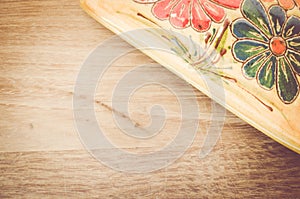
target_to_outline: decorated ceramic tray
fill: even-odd
[[[184,79],[235,114],[267,135],[296,152],[300,153],[300,123],[298,118],[300,114],[300,98],[299,94],[300,68],[300,0],[112,0],[81,0],[81,4],[84,10],[97,20],[115,33],[129,32],[129,34],[122,35],[123,39],[142,50],[146,54],[164,66]],[[211,79],[211,84],[224,90],[226,96],[224,100],[219,92],[210,92],[207,86],[207,80],[203,80],[203,74]],[[147,45],[152,46],[154,42],[175,53],[166,53],[153,50],[143,50]],[[130,34],[131,30],[142,29],[149,40],[134,34]],[[179,34],[185,36],[190,39],[181,39]],[[217,78],[222,81],[213,81]]]

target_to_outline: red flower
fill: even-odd
[[[286,10],[292,9],[296,6],[298,6],[299,8],[300,4],[300,0],[278,0],[279,4]]]
[[[300,0],[278,0],[279,5],[286,10],[290,10],[294,8],[294,7],[298,7],[299,9],[300,5]],[[272,2],[275,0],[262,0],[265,2]]]
[[[170,23],[176,28],[182,29],[190,26],[197,31],[202,32],[206,31],[210,28],[212,21],[217,23],[221,23],[224,19],[226,15],[224,8],[235,9],[239,8],[242,0],[134,0],[135,2],[142,3],[155,3],[152,8],[152,12],[154,16],[161,20],[169,19]]]

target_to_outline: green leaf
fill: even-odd
[[[241,62],[245,61],[250,58],[255,56],[269,48],[270,47],[266,44],[252,40],[239,40],[233,44],[233,54],[235,58]]]
[[[300,74],[300,53],[294,52],[289,50],[287,54],[287,59],[288,57],[289,61],[294,69],[297,73],[298,74]]]
[[[248,21],[244,19],[240,18],[242,19],[238,19],[232,23],[232,32],[235,37],[239,39],[251,39],[258,40],[264,42],[268,42],[268,38],[267,38],[254,26]]]
[[[270,52],[267,52],[260,54],[255,57],[254,58],[249,60],[248,62],[244,63],[242,69],[243,73],[247,78],[251,79],[255,78],[258,70],[266,60],[266,58],[270,56],[271,53]]]
[[[242,4],[242,12],[244,16],[247,20],[251,22],[258,28],[267,36],[269,37],[273,36],[272,30],[270,24],[270,22],[267,15],[266,10],[262,4],[259,0],[245,0]]]
[[[264,88],[268,90],[270,90],[273,88],[275,81],[276,60],[276,57],[272,56],[270,57],[268,57],[265,62],[260,69],[258,75],[258,81],[260,85]]]
[[[278,95],[283,102],[288,103],[288,104],[293,102],[297,97],[299,93],[299,84],[289,64],[286,60],[285,58],[280,58],[280,59],[277,63],[277,87],[277,91]]]
[[[277,35],[281,35],[284,24],[286,20],[286,14],[282,7],[275,5],[270,8],[269,13],[270,19],[274,30],[276,34]]]

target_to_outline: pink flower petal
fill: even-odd
[[[210,0],[213,2],[224,7],[232,9],[236,9],[240,7],[242,0]]]
[[[199,0],[203,8],[208,16],[215,22],[219,23],[223,21],[226,15],[224,9],[214,3],[211,2],[207,0]]]
[[[171,11],[174,6],[180,0],[162,0],[155,3],[152,9],[153,15],[159,19],[164,20],[169,18],[170,14]]]
[[[190,8],[191,0],[180,0],[173,8],[170,14],[170,19],[169,17],[170,22],[174,27],[179,28],[185,28],[189,26],[190,25],[189,20],[190,22]]]
[[[199,0],[193,0],[191,12],[191,24],[193,28],[197,31],[202,32],[206,31],[210,28],[211,24],[211,19],[206,15],[198,1]]]

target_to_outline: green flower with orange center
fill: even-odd
[[[280,5],[272,5],[268,11],[259,0],[246,0],[242,3],[241,10],[243,18],[239,18],[233,22],[231,27],[233,35],[238,39],[233,45],[232,51],[234,58],[238,61],[243,63],[242,70],[245,77],[251,79],[256,78],[259,85],[266,90],[272,90],[275,86],[279,97],[283,102],[288,104],[294,102],[299,93],[299,83],[297,77],[300,73],[300,18],[295,16],[287,17],[286,11]]]

